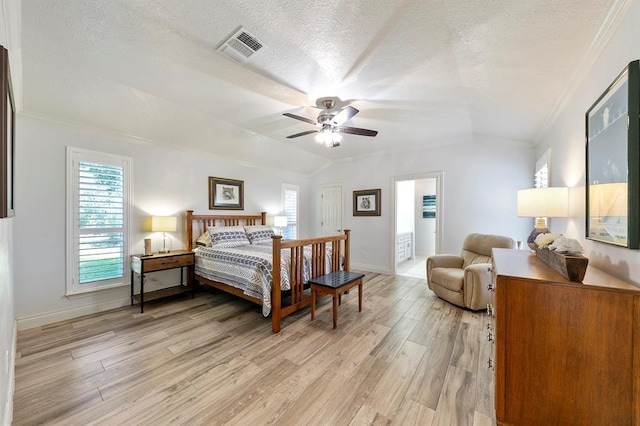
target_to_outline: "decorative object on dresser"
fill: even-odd
[[[196,240],[203,240],[202,233],[213,233],[211,247],[198,246],[195,250],[195,278],[196,282],[216,288],[261,305],[264,317],[271,314],[272,331],[277,334],[281,329],[282,318],[311,304],[311,295],[308,280],[322,275],[340,270],[349,271],[350,246],[349,242],[350,230],[344,230],[344,234],[296,240],[282,240],[282,236],[273,235],[267,245],[262,239],[254,244],[247,238],[242,236],[241,228],[255,228],[266,224],[266,212],[256,215],[195,215],[192,210],[186,210],[186,234],[187,250],[192,250],[195,246]],[[221,241],[224,247],[215,243],[217,232],[225,236]],[[232,271],[238,271],[238,275],[232,275]]]
[[[227,179],[216,177],[209,177],[209,209],[212,210],[216,209],[223,210],[244,210],[244,182],[240,180]]]
[[[631,61],[588,110],[585,115],[586,127],[586,238],[633,249],[640,249],[640,199],[637,195],[640,191],[640,61]]]
[[[536,253],[539,258],[550,267],[567,279],[571,281],[582,281],[585,274],[588,262],[588,258],[582,255],[582,248],[578,241],[565,237],[560,234],[547,233],[543,234],[539,234],[534,241],[536,245]]]
[[[151,232],[162,232],[162,239],[158,243],[158,253],[170,253],[172,245],[171,240],[166,234],[166,232],[176,232],[177,228],[177,217],[173,216],[153,216],[151,219]]]
[[[441,254],[428,257],[426,263],[426,267],[428,287],[439,297],[458,306],[475,310],[485,309],[491,299],[491,295],[487,287],[491,279],[491,262],[492,248],[496,247],[507,248],[515,248],[514,240],[506,236],[472,233],[464,239],[460,256]]]
[[[0,46],[0,157],[0,218],[13,217],[15,212],[14,207],[14,201],[15,197],[14,193],[15,159],[15,109],[13,89],[12,87],[8,51],[4,47]]]
[[[548,187],[544,188],[531,188],[517,191],[517,217],[533,217],[536,221],[534,228],[527,239],[527,243],[532,250],[536,250],[535,239],[539,234],[548,233],[547,222],[548,217],[568,217],[568,187]]]
[[[144,302],[161,298],[172,296],[186,292],[191,290],[193,298],[195,291],[195,284],[193,278],[193,267],[195,263],[194,253],[186,250],[179,250],[166,254],[155,254],[150,256],[140,255],[131,255],[131,281],[130,285],[131,295],[131,306],[137,300],[140,304],[140,312],[144,312]],[[161,289],[146,293],[144,291],[144,286],[147,273],[174,269],[180,267],[180,284],[175,286]],[[139,274],[140,290],[139,294],[134,294],[135,274]],[[183,269],[187,267],[187,280],[188,286],[184,286],[183,275]]]
[[[381,216],[381,189],[371,189],[369,190],[361,190],[353,191],[353,216]]]
[[[491,358],[487,364],[495,366],[495,403],[497,424],[505,425],[640,425],[640,352],[637,347],[640,336],[640,289],[590,266],[588,267],[582,283],[568,281],[546,265],[534,253],[518,250],[493,249],[494,274],[493,301],[489,308],[489,327],[495,359]]]

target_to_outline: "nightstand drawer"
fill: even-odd
[[[194,264],[194,255],[192,253],[188,254],[164,257],[149,259],[144,260],[144,271],[149,272],[163,270],[185,266],[189,266]]]

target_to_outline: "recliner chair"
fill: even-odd
[[[516,248],[515,240],[506,236],[472,233],[465,238],[460,256],[443,254],[427,257],[426,268],[428,287],[441,298],[456,305],[474,310],[486,309],[487,304],[491,302],[491,294],[487,287],[491,280],[491,257],[493,248]]]

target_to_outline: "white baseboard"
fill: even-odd
[[[131,301],[129,296],[99,303],[90,304],[73,308],[25,317],[17,319],[17,330],[23,330],[74,318],[95,313],[130,305]]]
[[[392,271],[388,268],[382,268],[378,266],[374,265],[355,263],[351,263],[350,266],[350,270],[359,271],[366,271],[376,273],[391,275]]]
[[[9,366],[8,388],[7,393],[7,399],[4,404],[5,408],[4,413],[3,425],[11,425],[13,417],[13,400],[15,385],[15,364],[17,348],[17,322],[14,320],[13,326],[12,347],[10,351]]]

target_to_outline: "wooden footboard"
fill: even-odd
[[[311,299],[310,291],[305,291],[308,286],[303,277],[304,255],[305,247],[310,247],[311,257],[311,279],[326,273],[326,260],[327,250],[331,249],[331,272],[341,269],[349,270],[349,246],[350,230],[345,230],[344,234],[296,240],[283,240],[281,236],[274,236],[272,248],[272,265],[280,265],[282,250],[290,250],[291,262],[289,271],[290,283],[290,290],[281,291],[281,272],[279,267],[273,267],[272,273],[273,277],[271,301],[272,332],[277,333],[281,330],[281,320],[288,315],[304,307],[310,305]],[[207,226],[229,226],[266,224],[266,212],[259,215],[194,215],[192,210],[186,210],[186,235],[187,249],[192,250],[198,237],[205,232]],[[245,295],[242,291],[228,284],[207,279],[196,274],[197,281],[251,301],[255,303],[262,304],[261,300]]]

